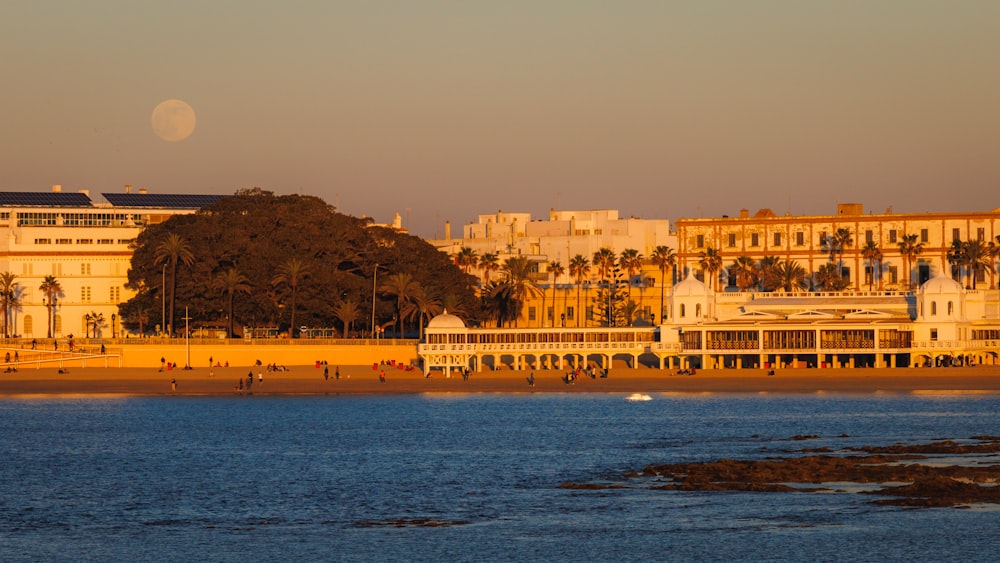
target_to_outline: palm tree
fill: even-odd
[[[500,267],[497,254],[493,253],[485,253],[479,257],[479,268],[483,270],[484,281],[483,283],[484,287],[490,283],[491,272],[497,271]]]
[[[869,282],[869,290],[870,292],[877,276],[879,283],[881,289],[881,263],[883,254],[877,243],[873,241],[868,241],[862,250],[862,256],[871,269],[872,273]]]
[[[612,326],[613,317],[612,304],[613,292],[611,286],[610,276],[614,270],[616,263],[616,258],[614,253],[610,248],[604,247],[594,253],[592,263],[597,269],[598,276],[605,282],[608,292],[608,302],[606,306],[606,317],[608,326]]]
[[[952,266],[951,271],[953,277],[957,272],[959,279],[959,283],[962,283],[963,271],[967,264],[967,260],[963,243],[958,240],[954,240],[951,246],[947,252],[947,261]]]
[[[342,323],[343,329],[342,333],[344,338],[348,338],[351,328],[352,323],[360,318],[360,310],[358,302],[351,299],[345,299],[339,301],[336,305],[333,312]]]
[[[172,233],[154,249],[154,264],[158,265],[162,263],[169,264],[171,275],[171,286],[169,306],[169,322],[166,328],[168,335],[172,333],[174,322],[177,265],[179,261],[186,266],[193,264],[195,259],[188,242],[182,237],[176,233]]]
[[[87,332],[89,338],[90,336],[90,328],[93,327],[93,338],[98,338],[98,333],[99,329],[104,327],[104,321],[105,321],[103,313],[93,311],[86,316],[87,324]]]
[[[735,283],[740,291],[746,291],[758,283],[759,273],[757,263],[752,257],[743,255],[738,257],[729,268],[731,276],[735,277]]]
[[[838,266],[841,276],[843,276],[843,254],[845,249],[853,244],[853,238],[849,229],[839,227],[831,238],[831,251],[837,253],[838,262]]]
[[[843,278],[840,268],[837,264],[831,262],[820,266],[817,272],[817,283],[826,291],[841,291],[850,283]]]
[[[757,264],[761,291],[772,292],[783,286],[782,268],[782,264],[778,256],[764,256]]]
[[[590,263],[582,254],[578,254],[569,261],[569,273],[576,280],[578,299],[578,304],[576,314],[576,325],[579,329],[580,323],[580,319],[582,315],[581,304],[581,290],[583,282],[589,275],[590,271]]]
[[[46,296],[47,300],[46,304],[48,311],[48,338],[53,338],[53,326],[57,297],[62,294],[62,289],[61,285],[53,275],[46,275],[38,289]]]
[[[484,310],[492,317],[496,319],[496,327],[500,328],[511,321],[515,321],[520,316],[521,304],[515,299],[513,286],[505,281],[494,281],[482,289]]]
[[[913,288],[912,277],[910,269],[917,256],[923,252],[923,243],[919,242],[918,235],[914,234],[909,235],[903,234],[898,245],[901,254],[904,259],[904,267],[906,271],[907,281],[907,288]]]
[[[423,327],[426,320],[441,313],[443,309],[442,308],[441,300],[429,289],[418,283],[417,289],[414,293],[411,301],[404,305],[404,314],[409,318],[417,318],[418,325],[419,329],[418,338],[422,340],[423,334]]]
[[[442,312],[446,311],[450,314],[463,318],[468,317],[468,311],[465,305],[459,296],[453,293],[449,293],[444,295],[443,295],[440,301],[441,303]]]
[[[699,264],[706,273],[706,281],[709,285],[709,287],[718,290],[718,284],[717,273],[722,269],[723,259],[719,250],[710,247],[700,253]]]
[[[474,249],[467,247],[461,247],[455,258],[455,264],[462,268],[464,272],[468,274],[470,268],[476,266],[478,263],[478,254]]]
[[[296,325],[295,321],[296,311],[296,300],[298,287],[302,280],[311,273],[309,267],[297,257],[291,257],[277,267],[276,272],[271,281],[272,286],[278,286],[282,284],[288,285],[291,291],[291,310],[290,317],[289,338],[293,338]]]
[[[378,288],[378,292],[386,295],[395,296],[396,300],[397,325],[398,337],[403,338],[405,331],[403,320],[403,313],[404,305],[412,300],[416,291],[418,291],[419,284],[409,273],[397,273],[389,276],[387,280]]]
[[[789,292],[808,289],[809,285],[809,273],[795,261],[786,260],[777,265],[776,269],[776,273],[784,291]]]
[[[517,303],[519,308],[530,297],[536,297],[543,292],[532,279],[532,264],[525,256],[516,256],[506,260],[503,267],[503,271],[506,278],[505,282],[511,286],[512,296]],[[518,319],[514,318],[516,329]]]
[[[237,292],[246,293],[250,293],[251,286],[247,277],[238,271],[236,267],[231,267],[216,274],[211,283],[212,288],[225,292],[227,296],[228,314],[228,324],[227,333],[229,338],[233,338],[234,334],[234,297]]]
[[[628,278],[628,300],[631,301],[631,296],[632,278],[636,273],[641,271],[643,256],[635,249],[624,249],[619,256],[619,267],[623,270],[627,272]]]
[[[552,326],[556,325],[555,319],[558,317],[555,310],[556,300],[557,283],[558,277],[565,273],[565,269],[559,261],[553,261],[549,263],[548,269],[553,277],[553,282],[552,286],[553,290],[553,303]]]
[[[969,274],[972,279],[972,289],[975,290],[977,281],[978,274],[987,268],[992,268],[992,254],[989,246],[977,239],[973,239],[963,243],[963,252],[966,265],[969,270]]]
[[[988,252],[990,257],[989,268],[991,280],[990,289],[996,289],[995,277],[997,269],[995,263],[998,257],[1000,257],[1000,236],[996,237],[996,242],[992,241],[988,242]]]
[[[655,248],[651,256],[651,260],[654,265],[658,267],[661,273],[661,283],[660,316],[662,321],[665,301],[665,280],[667,273],[672,271],[677,262],[677,256],[673,249],[667,246],[661,245]]]
[[[0,273],[0,301],[3,307],[3,333],[5,338],[9,338],[10,334],[8,327],[11,308],[14,304],[16,297],[15,293],[17,284],[16,280],[17,276],[10,272]]]

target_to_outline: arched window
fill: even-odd
[[[702,315],[702,309],[701,304],[696,304],[696,318],[700,318]]]
[[[954,303],[951,301],[949,301],[947,307],[947,311],[949,316],[953,315],[954,313]]]
[[[23,320],[24,331],[23,334],[26,335],[33,335],[33,317],[30,315],[24,315]]]
[[[58,315],[54,315],[54,321],[53,336],[57,334],[62,334],[62,320],[61,315],[56,314]]]
[[[686,308],[685,304],[681,304],[680,307],[680,317],[683,318],[686,316]]]
[[[934,316],[937,314],[937,310],[936,301],[932,301],[931,304],[931,315]]]

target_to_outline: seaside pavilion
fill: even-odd
[[[1000,301],[997,290],[967,290],[940,271],[914,292],[885,291],[873,292],[781,293],[717,293],[692,275],[672,288],[663,322],[655,326],[569,328],[470,328],[457,316],[446,312],[432,319],[417,350],[425,375],[433,370],[559,369],[597,367],[608,370],[616,360],[629,367],[722,369],[729,368],[901,368],[921,366],[996,365],[1000,351]]]

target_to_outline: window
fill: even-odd
[[[947,312],[949,316],[954,314],[954,303],[950,300],[947,305]]]
[[[551,322],[554,318],[554,311],[552,307],[546,307],[546,319]]]
[[[734,233],[730,233],[729,235],[728,233],[728,246],[731,247],[735,247],[736,245],[736,236]]]
[[[795,233],[795,242],[796,246],[803,246],[804,244],[804,232],[800,231]]]
[[[759,234],[757,233],[752,233],[751,236],[751,247],[758,247],[759,245]]]
[[[898,283],[898,268],[894,265],[890,265],[886,270],[886,275],[889,283],[892,284]]]
[[[93,244],[93,239],[77,239],[76,243],[79,244]]]
[[[528,308],[528,321],[532,321],[536,320],[536,307],[532,306]]]
[[[39,244],[37,245],[46,244],[51,244],[51,239],[45,238],[37,238],[34,240],[34,244]]]
[[[60,263],[53,263],[52,266],[52,274],[56,276],[61,276],[62,274],[62,264]]]
[[[68,244],[72,244],[74,240],[67,238],[59,238],[57,239],[56,240],[56,244],[61,244],[59,245]]]
[[[83,275],[87,276],[91,275],[91,264],[89,263],[81,263],[81,275]]]
[[[110,289],[110,302],[117,305],[120,301],[120,292],[121,288],[117,286],[112,286]]]
[[[31,263],[23,263],[22,266],[22,271],[23,275],[28,276],[34,275],[33,274],[33,264]]]
[[[780,232],[777,232],[773,233],[773,246],[778,247],[780,247],[782,243],[782,237]]]
[[[91,303],[91,298],[92,292],[90,286],[83,286],[81,289],[81,303]]]
[[[985,241],[985,229],[983,228],[977,228],[977,240],[980,241]]]
[[[931,328],[930,333],[930,340],[933,341],[937,341],[938,339],[938,329]]]
[[[953,242],[957,242],[961,241],[961,230],[958,228],[953,228],[952,231],[952,240]]]
[[[932,316],[936,316],[937,312],[937,305],[936,301],[932,301],[931,304],[931,314]]]
[[[686,305],[681,303],[680,307],[679,314],[682,319],[686,316]]]
[[[866,243],[870,243],[874,242],[874,234],[872,230],[866,230],[865,233],[865,239]]]
[[[594,318],[594,311],[593,306],[587,306],[585,312],[587,322],[588,321],[592,321]]]
[[[575,308],[572,306],[568,306],[566,309],[566,316],[567,320],[574,320],[575,318]]]
[[[696,304],[696,308],[695,313],[696,318],[701,318],[702,314],[702,307],[700,303]]]
[[[897,232],[895,229],[891,229],[890,231],[889,229],[889,242],[892,243],[897,243]]]
[[[864,284],[871,286],[874,282],[874,268],[871,266],[865,266],[864,273],[865,277]]]
[[[97,244],[103,245],[108,244],[113,244],[115,240],[111,239],[97,239]]]
[[[823,246],[827,245],[828,241],[828,237],[826,231],[822,231],[819,236],[819,237],[818,245]]]
[[[920,230],[920,242],[924,243],[928,243],[929,241],[929,234],[928,229],[925,228]]]
[[[704,248],[705,244],[704,235],[697,235],[696,240],[696,248]]]
[[[23,323],[24,333],[28,335],[33,334],[33,317],[30,315],[25,315],[23,318]]]

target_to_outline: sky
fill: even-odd
[[[835,214],[837,203],[864,203],[866,212],[985,211],[1000,207],[1000,2],[989,0],[754,1],[586,0],[173,0],[169,2],[40,0],[0,4],[0,191],[90,190],[91,195],[143,186],[156,193],[230,193],[248,187],[318,196],[343,212],[388,223],[397,212],[410,232],[425,237],[441,237],[446,219],[456,228],[500,209],[545,218],[549,209],[620,209],[621,215],[655,219],[736,215],[741,208],[799,214]],[[167,99],[184,100],[198,116],[194,133],[183,141],[167,142],[153,134],[151,111]]]

